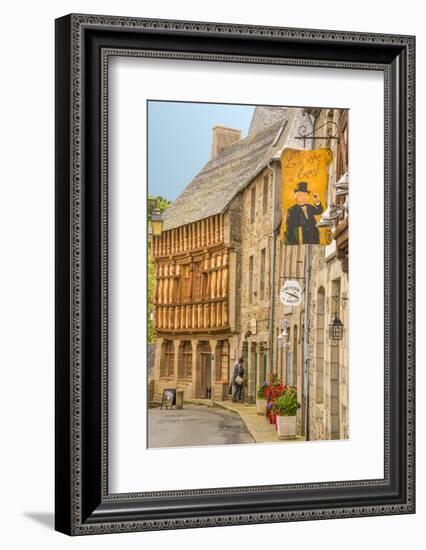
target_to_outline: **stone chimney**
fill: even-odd
[[[214,159],[218,157],[222,151],[224,149],[233,143],[241,139],[241,131],[237,129],[228,128],[220,125],[217,125],[212,128],[212,140],[211,159]]]

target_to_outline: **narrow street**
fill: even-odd
[[[238,444],[243,443],[254,443],[253,439],[240,418],[237,414],[217,408],[193,405],[185,405],[184,410],[170,410],[154,408],[148,410],[148,448],[192,446]]]

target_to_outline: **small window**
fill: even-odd
[[[164,347],[164,355],[161,362],[160,371],[160,377],[173,377],[174,373],[174,343],[170,340],[166,340],[163,345]]]
[[[263,214],[267,213],[268,206],[268,202],[269,182],[269,178],[270,177],[266,176],[263,179]]]
[[[254,223],[255,219],[256,203],[256,189],[255,184],[251,189],[251,196],[250,215],[250,223]]]
[[[260,300],[264,300],[265,294],[265,281],[266,259],[266,248],[261,249],[261,254],[260,275]]]
[[[249,303],[253,303],[253,280],[254,256],[250,256],[249,259],[249,282],[248,287],[249,295],[248,297]]]

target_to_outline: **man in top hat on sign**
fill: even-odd
[[[294,190],[295,194],[296,204],[288,209],[286,221],[285,244],[291,245],[304,244],[319,244],[319,231],[316,225],[317,221],[315,217],[319,215],[324,211],[317,193],[313,193],[312,197],[314,205],[308,203],[310,193],[307,181],[300,181]],[[301,241],[299,235],[299,230],[301,230]]]

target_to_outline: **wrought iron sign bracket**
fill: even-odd
[[[299,135],[294,138],[299,140],[303,139],[304,143],[304,147],[306,144],[306,140],[337,140],[339,143],[339,128],[336,122],[328,121],[316,128],[311,132],[307,132],[307,129],[305,125],[299,126]],[[330,135],[324,136],[319,136],[313,133],[319,130],[324,127],[327,127]]]

